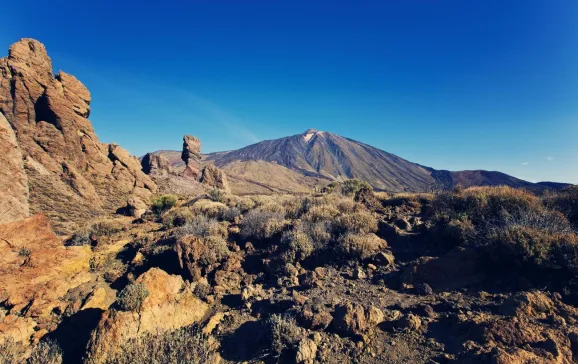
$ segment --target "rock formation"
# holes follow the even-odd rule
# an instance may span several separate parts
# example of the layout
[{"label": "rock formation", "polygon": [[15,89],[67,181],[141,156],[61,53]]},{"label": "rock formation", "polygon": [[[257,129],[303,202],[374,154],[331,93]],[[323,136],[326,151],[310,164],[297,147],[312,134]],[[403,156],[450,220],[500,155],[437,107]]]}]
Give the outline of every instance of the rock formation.
[{"label": "rock formation", "polygon": [[113,309],[104,312],[96,330],[93,332],[89,346],[89,363],[100,363],[105,362],[108,356],[121,349],[123,344],[130,340],[146,333],[156,333],[173,330],[190,325],[201,320],[208,312],[209,306],[194,296],[180,276],[170,275],[157,268],[152,268],[137,279],[136,283],[142,283],[150,293],[143,302],[138,312],[124,311]]},{"label": "rock formation", "polygon": [[183,138],[183,148],[181,158],[185,162],[186,166],[183,172],[181,176],[197,180],[200,176],[201,144],[199,139],[193,136],[189,135],[185,135]]},{"label": "rock formation", "polygon": [[0,338],[10,336],[16,341],[27,345],[31,340],[41,337],[49,331],[53,330],[58,322],[58,313],[64,312],[68,304],[65,295],[73,289],[95,278],[89,268],[91,253],[90,246],[64,247],[61,240],[56,237],[51,228],[48,219],[42,215],[35,216],[14,222],[0,225],[0,298],[3,307],[9,308],[5,317],[0,317]]},{"label": "rock formation", "polygon": [[89,120],[91,96],[87,88],[73,76],[60,71],[54,78],[51,61],[43,44],[33,39],[22,39],[10,47],[8,58],[0,58],[0,111],[14,130],[24,159],[30,188],[30,209],[32,213],[43,212],[52,220],[59,231],[66,232],[72,227],[67,222],[83,222],[105,211],[114,211],[126,205],[129,199],[143,205],[156,189],[155,183],[142,171],[138,160],[116,145],[107,145],[99,142]]},{"label": "rock formation", "polygon": [[29,206],[28,199],[29,195],[28,186],[28,179],[25,173],[22,159],[22,155],[16,139],[15,133],[2,113],[0,111],[0,164],[2,167],[0,170],[0,223],[8,222],[24,218],[29,215]]},{"label": "rock formation", "polygon": [[203,168],[200,179],[199,181],[204,184],[212,187],[228,191],[230,190],[225,173],[223,171],[211,164],[209,164]]},{"label": "rock formation", "polygon": [[148,153],[141,159],[141,164],[143,172],[153,177],[167,177],[173,173],[170,161],[164,156],[159,154]]}]

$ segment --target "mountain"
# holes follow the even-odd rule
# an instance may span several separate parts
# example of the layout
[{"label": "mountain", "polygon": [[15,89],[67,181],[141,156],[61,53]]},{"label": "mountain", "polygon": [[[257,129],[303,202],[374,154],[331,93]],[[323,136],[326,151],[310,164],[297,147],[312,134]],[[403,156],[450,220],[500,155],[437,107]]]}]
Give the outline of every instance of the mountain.
[{"label": "mountain", "polygon": [[43,44],[33,39],[22,39],[10,47],[8,56],[0,59],[0,150],[3,169],[0,178],[0,222],[6,222],[32,214],[43,213],[48,216],[58,232],[67,233],[100,215],[129,206],[133,212],[143,211],[157,187],[150,177],[142,172],[138,160],[116,144],[105,144],[100,142],[89,120],[91,97],[89,90],[75,77],[62,71],[54,75],[51,60]]},{"label": "mountain", "polygon": [[[505,185],[539,191],[549,188],[561,188],[567,184],[540,183],[536,184],[519,179],[500,172],[479,170],[465,171],[451,171],[439,170],[413,163],[395,155],[363,143],[328,132],[309,129],[303,133],[278,139],[260,142],[237,150],[207,154],[203,158],[204,163],[213,163],[226,172],[230,180],[233,193],[304,192],[318,186],[322,186],[334,180],[357,178],[371,184],[374,189],[392,192],[417,192],[443,188],[447,189],[459,185],[464,187],[479,186]],[[174,166],[183,165],[174,151],[157,151],[172,160]]]}]

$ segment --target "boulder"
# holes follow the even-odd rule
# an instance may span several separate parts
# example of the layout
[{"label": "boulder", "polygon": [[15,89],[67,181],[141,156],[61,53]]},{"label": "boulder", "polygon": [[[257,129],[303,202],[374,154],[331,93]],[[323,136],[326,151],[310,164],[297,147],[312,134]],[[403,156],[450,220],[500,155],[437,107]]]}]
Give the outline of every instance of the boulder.
[{"label": "boulder", "polygon": [[191,291],[180,276],[171,275],[157,268],[153,268],[140,276],[135,282],[143,284],[150,293],[144,300],[138,312],[128,311],[121,311],[115,308],[110,309],[104,312],[98,325],[91,335],[88,348],[88,363],[104,363],[109,355],[121,350],[123,345],[129,340],[140,336],[146,333],[160,333],[166,331],[172,331],[199,322],[209,312],[209,306],[193,295]]},{"label": "boulder", "polygon": [[231,191],[225,174],[223,171],[211,164],[209,164],[203,168],[201,176],[199,180],[202,184],[226,191]]},{"label": "boulder", "polygon": [[96,278],[90,271],[91,248],[86,246],[65,247],[52,230],[48,219],[42,215],[36,215],[25,219],[0,225],[0,295],[0,301],[6,307],[11,307],[5,319],[0,319],[0,342],[3,335],[9,334],[26,345],[34,332],[24,328],[40,326],[49,328],[59,319],[55,312],[64,312],[68,303],[64,298],[68,292]]},{"label": "boulder", "polygon": [[339,334],[345,336],[351,336],[360,335],[368,329],[368,325],[363,306],[349,302],[345,303],[345,304],[336,306],[335,311],[333,314],[332,329]]},{"label": "boulder", "polygon": [[99,141],[89,120],[91,96],[87,88],[73,76],[61,71],[54,77],[51,61],[43,44],[33,39],[22,39],[10,47],[8,57],[0,58],[0,109],[14,131],[24,159],[30,194],[29,203],[31,213],[42,212],[54,222],[57,232],[70,233],[78,223],[84,223],[105,212],[113,212],[125,206],[130,197],[146,202],[156,189],[155,183],[141,171],[140,163],[116,145],[106,145]]},{"label": "boulder", "polygon": [[29,199],[28,179],[24,169],[22,154],[13,130],[1,111],[0,112],[0,165],[2,166],[0,170],[0,223],[4,223],[25,218],[29,216]]},{"label": "boulder", "polygon": [[189,135],[185,135],[183,138],[183,147],[181,157],[185,164],[185,169],[182,173],[182,176],[185,177],[196,180],[198,180],[201,175],[200,171],[201,149],[201,143],[199,139],[193,136]]},{"label": "boulder", "polygon": [[306,338],[300,341],[297,347],[296,360],[296,364],[313,364],[315,361],[317,349],[317,345],[312,339]]},{"label": "boulder", "polygon": [[143,172],[153,177],[168,177],[173,173],[171,164],[169,160],[164,156],[159,154],[148,153],[141,159],[141,164]]}]

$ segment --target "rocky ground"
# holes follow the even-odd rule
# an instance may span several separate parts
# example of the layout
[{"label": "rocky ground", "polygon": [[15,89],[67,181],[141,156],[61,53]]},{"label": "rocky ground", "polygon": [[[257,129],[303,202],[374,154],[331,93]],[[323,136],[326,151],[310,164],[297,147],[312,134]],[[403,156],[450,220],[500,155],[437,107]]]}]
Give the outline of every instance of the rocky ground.
[{"label": "rocky ground", "polygon": [[[195,197],[162,196],[141,218],[114,217],[96,222],[86,231],[79,231],[63,242],[52,233],[47,220],[39,216],[1,227],[2,249],[0,329],[6,362],[17,362],[45,347],[60,348],[64,363],[139,362],[138,355],[144,355],[145,362],[194,362],[401,363],[484,362],[507,363],[570,363],[578,360],[578,341],[575,273],[540,266],[541,278],[526,274],[525,266],[513,268],[488,266],[484,248],[446,243],[456,237],[448,236],[440,241],[432,211],[443,197],[428,195],[385,196],[363,188],[354,193],[331,190],[307,197],[283,196],[237,197],[217,190]],[[490,199],[515,190],[484,191]]]}]

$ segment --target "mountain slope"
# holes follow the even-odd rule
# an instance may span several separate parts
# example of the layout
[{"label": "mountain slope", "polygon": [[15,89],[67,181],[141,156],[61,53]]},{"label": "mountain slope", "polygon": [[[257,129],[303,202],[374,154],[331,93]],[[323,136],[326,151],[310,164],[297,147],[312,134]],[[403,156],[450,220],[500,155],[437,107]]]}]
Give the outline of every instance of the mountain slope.
[{"label": "mountain slope", "polygon": [[[432,189],[447,189],[459,185],[464,187],[506,185],[513,187],[539,191],[549,188],[560,188],[568,185],[549,183],[531,183],[500,172],[479,170],[463,171],[454,171],[438,170],[411,162],[392,154],[360,142],[328,132],[309,129],[304,133],[273,140],[267,140],[237,150],[208,154],[203,157],[203,163],[212,163],[225,171],[230,178],[233,192],[240,193],[300,192],[319,186],[326,185],[329,181],[356,178],[370,183],[375,189],[391,192],[420,192]],[[170,158],[174,166],[181,164],[177,157],[177,152],[167,151],[156,151]]]},{"label": "mountain slope", "polygon": [[391,154],[365,144],[331,133],[310,129],[304,133],[279,139],[265,141],[234,151],[223,153],[209,154],[206,159],[214,162],[217,166],[226,170],[232,163],[240,161],[258,161],[275,163],[298,172],[308,177],[327,180],[357,178],[370,182],[375,189],[398,191],[419,191],[424,190],[435,181],[428,169]]}]

